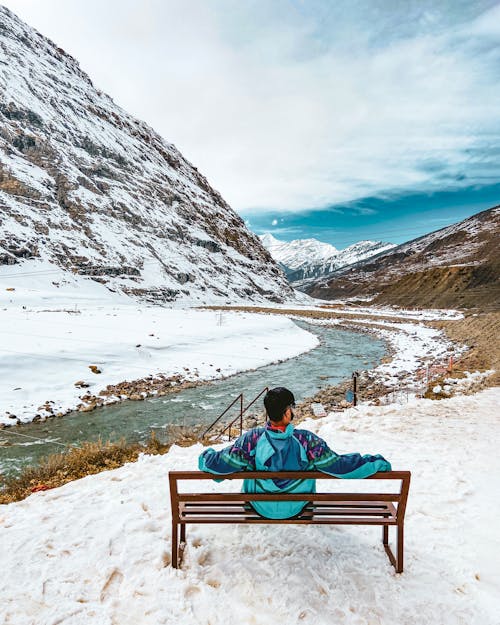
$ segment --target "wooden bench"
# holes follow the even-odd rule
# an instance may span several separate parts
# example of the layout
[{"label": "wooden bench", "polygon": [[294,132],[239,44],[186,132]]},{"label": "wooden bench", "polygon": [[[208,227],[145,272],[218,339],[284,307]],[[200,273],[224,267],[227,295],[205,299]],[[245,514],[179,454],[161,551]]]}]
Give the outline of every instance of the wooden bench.
[{"label": "wooden bench", "polygon": [[[300,514],[295,517],[286,519],[269,519],[261,516],[247,505],[251,501],[308,500],[308,494],[261,494],[214,492],[206,489],[196,492],[180,492],[178,487],[180,481],[201,480],[212,480],[218,476],[198,471],[170,471],[169,478],[172,513],[172,567],[179,568],[186,542],[186,524],[236,524],[309,524],[332,525],[382,525],[382,542],[389,559],[398,574],[403,571],[404,531],[404,518],[411,475],[409,471],[380,472],[366,479],[399,481],[397,492],[336,492],[334,487],[325,492],[318,492],[310,495],[310,501]],[[340,479],[320,472],[300,472],[294,471],[272,472],[255,471],[234,473],[223,476],[224,480],[247,479],[302,479],[335,480]],[[389,545],[389,525],[397,527],[396,556]]]}]

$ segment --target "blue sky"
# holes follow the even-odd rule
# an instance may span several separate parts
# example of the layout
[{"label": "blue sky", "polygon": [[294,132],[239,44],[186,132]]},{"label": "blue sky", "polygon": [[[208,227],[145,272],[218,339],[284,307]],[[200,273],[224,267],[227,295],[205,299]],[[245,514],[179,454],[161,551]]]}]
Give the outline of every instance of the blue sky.
[{"label": "blue sky", "polygon": [[95,84],[131,113],[146,121],[179,149],[257,232],[270,230],[283,239],[317,237],[341,248],[363,237],[401,242],[499,203],[500,165],[500,3],[496,0],[106,0],[0,0],[78,59]]},{"label": "blue sky", "polygon": [[466,218],[475,213],[489,208],[500,203],[500,184],[481,187],[466,187],[458,191],[454,190],[430,193],[410,193],[381,198],[373,197],[343,204],[335,205],[318,210],[308,210],[291,212],[281,211],[242,212],[242,216],[246,221],[248,227],[258,234],[271,233],[279,240],[290,241],[295,239],[314,238],[327,242],[341,249],[361,240],[379,240],[398,244],[418,237]]}]

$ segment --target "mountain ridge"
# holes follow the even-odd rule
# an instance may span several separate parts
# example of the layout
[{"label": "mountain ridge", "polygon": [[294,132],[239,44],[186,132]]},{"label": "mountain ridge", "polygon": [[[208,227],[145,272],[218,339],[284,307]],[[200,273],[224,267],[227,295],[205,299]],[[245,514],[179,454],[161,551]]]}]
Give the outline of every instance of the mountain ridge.
[{"label": "mountain ridge", "polygon": [[322,242],[314,238],[306,239],[299,239],[287,242],[276,239],[272,234],[268,233],[259,236],[261,241],[275,259],[282,267],[289,281],[293,283],[296,288],[300,288],[302,281],[326,275],[340,268],[395,247],[395,244],[378,241],[360,241],[342,250],[336,248],[330,244]]},{"label": "mountain ridge", "polygon": [[307,294],[324,299],[366,296],[372,296],[374,303],[424,307],[476,307],[497,309],[500,305],[499,261],[498,256],[500,237],[500,205],[475,214],[468,218],[399,245],[393,249],[335,272],[323,279],[309,281],[301,287]]}]

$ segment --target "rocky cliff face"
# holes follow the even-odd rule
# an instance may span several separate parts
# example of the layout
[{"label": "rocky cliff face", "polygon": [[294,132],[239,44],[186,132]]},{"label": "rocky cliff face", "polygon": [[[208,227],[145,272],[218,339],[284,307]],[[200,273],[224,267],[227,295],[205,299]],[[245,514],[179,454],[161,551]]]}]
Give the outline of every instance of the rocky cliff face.
[{"label": "rocky cliff face", "polygon": [[188,298],[201,301],[270,300],[280,301],[292,293],[285,277],[256,237],[247,230],[242,220],[173,145],[166,142],[146,124],[130,116],[95,87],[73,58],[0,5],[0,265],[24,262],[31,258],[47,260],[73,272],[90,276],[111,288],[152,300],[170,301]]},{"label": "rocky cliff face", "polygon": [[376,303],[423,307],[477,307],[483,310],[496,310],[500,308],[500,262],[498,252],[500,244],[500,205],[479,213],[463,221],[398,246],[389,251],[338,271],[323,279],[309,282],[306,286],[306,292],[313,296],[328,299],[372,295]]}]

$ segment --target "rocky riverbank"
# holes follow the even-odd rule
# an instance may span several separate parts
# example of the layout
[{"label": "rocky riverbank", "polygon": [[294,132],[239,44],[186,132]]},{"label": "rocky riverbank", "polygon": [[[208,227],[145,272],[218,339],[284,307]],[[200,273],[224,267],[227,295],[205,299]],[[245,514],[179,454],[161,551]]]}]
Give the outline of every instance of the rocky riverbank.
[{"label": "rocky riverbank", "polygon": [[[203,384],[208,384],[208,382],[188,380],[179,375],[168,376],[161,374],[157,374],[130,381],[123,381],[117,384],[108,385],[96,395],[88,392],[80,396],[80,401],[75,408],[77,412],[91,412],[97,408],[112,405],[126,400],[139,401],[154,397],[161,397]],[[32,422],[42,422],[50,418],[61,417],[75,411],[71,408],[64,411],[54,409],[54,402],[49,400],[37,408],[39,412],[33,417]],[[0,423],[0,429],[22,423],[15,415],[10,415],[12,423]],[[74,385],[78,388],[85,388],[89,386],[79,380]]]}]

